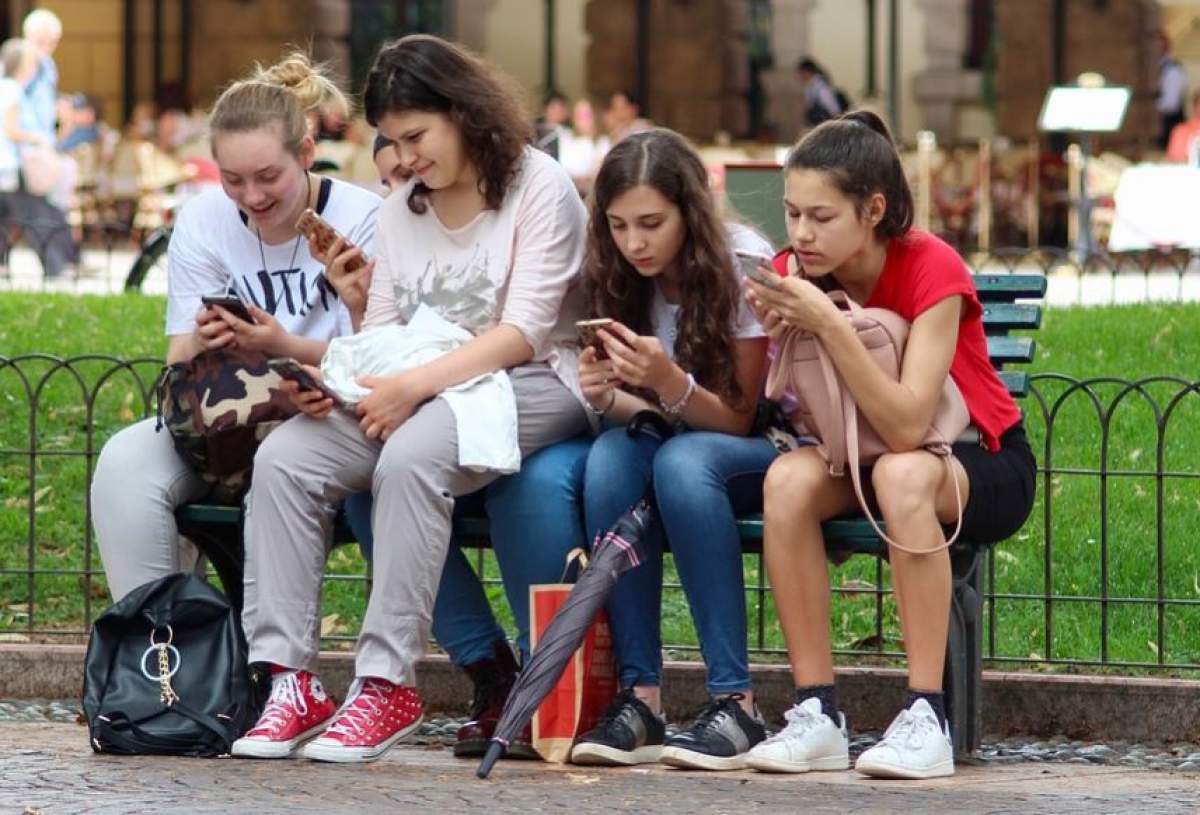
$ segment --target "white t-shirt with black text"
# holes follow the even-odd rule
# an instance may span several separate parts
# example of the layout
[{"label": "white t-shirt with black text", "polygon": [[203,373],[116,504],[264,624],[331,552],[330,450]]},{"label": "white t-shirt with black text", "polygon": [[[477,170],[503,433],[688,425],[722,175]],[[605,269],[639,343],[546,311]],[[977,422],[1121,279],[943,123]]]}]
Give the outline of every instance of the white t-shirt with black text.
[{"label": "white t-shirt with black text", "polygon": [[[169,246],[168,263],[168,301],[165,333],[169,336],[192,333],[203,295],[231,293],[271,314],[291,334],[322,341],[353,333],[350,315],[325,277],[324,265],[310,255],[306,238],[292,239],[274,245],[261,242],[255,230],[247,224],[234,202],[219,188],[207,190],[185,204],[175,224]],[[374,253],[377,213],[382,198],[353,184],[323,178],[316,210],[340,233],[370,257]]]}]

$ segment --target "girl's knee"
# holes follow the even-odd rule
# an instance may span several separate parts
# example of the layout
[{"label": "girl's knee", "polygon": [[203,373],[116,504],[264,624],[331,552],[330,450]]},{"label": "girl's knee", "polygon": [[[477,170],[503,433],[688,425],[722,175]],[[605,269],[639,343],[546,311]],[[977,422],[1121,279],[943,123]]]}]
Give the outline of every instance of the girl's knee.
[{"label": "girl's knee", "polygon": [[894,517],[903,517],[922,507],[933,508],[936,494],[946,469],[944,464],[935,456],[923,450],[906,453],[886,454],[880,457],[872,467],[871,480],[881,511]]},{"label": "girl's knee", "polygon": [[773,462],[767,472],[764,482],[764,508],[768,513],[774,509],[799,510],[809,505],[809,500],[830,478],[824,461],[814,451],[800,450],[780,457]]}]

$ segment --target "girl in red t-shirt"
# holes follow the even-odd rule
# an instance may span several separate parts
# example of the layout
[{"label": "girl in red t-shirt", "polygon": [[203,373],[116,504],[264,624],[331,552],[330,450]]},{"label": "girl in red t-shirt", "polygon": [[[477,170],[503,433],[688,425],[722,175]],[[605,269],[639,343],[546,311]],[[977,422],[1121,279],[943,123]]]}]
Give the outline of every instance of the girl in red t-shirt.
[{"label": "girl in red t-shirt", "polygon": [[[748,283],[747,298],[773,338],[791,329],[804,329],[817,334],[866,418],[891,449],[872,466],[869,480],[890,536],[918,554],[892,547],[889,556],[909,667],[909,701],[878,744],[861,755],[855,768],[871,776],[922,779],[954,773],[953,752],[941,691],[951,597],[951,567],[942,526],[956,522],[963,498],[962,540],[978,544],[999,541],[1013,534],[1027,518],[1033,503],[1035,466],[1018,410],[989,363],[978,298],[966,268],[954,250],[929,233],[912,229],[913,199],[887,128],[876,115],[860,110],[816,127],[792,150],[785,168],[785,204],[790,246],[776,258],[779,284]],[[768,569],[796,685],[796,704],[782,733],[750,752],[749,765],[765,770],[798,772],[848,767],[847,734],[835,697],[829,631],[829,585],[820,523],[858,507],[849,478],[831,476],[816,448],[808,447],[780,456],[769,469],[764,489],[765,547]],[[912,322],[898,382],[879,370],[825,291],[837,288],[864,306],[888,308]],[[950,469],[935,455],[917,446],[929,427],[946,377],[951,375],[963,394],[980,441],[954,444]]]}]

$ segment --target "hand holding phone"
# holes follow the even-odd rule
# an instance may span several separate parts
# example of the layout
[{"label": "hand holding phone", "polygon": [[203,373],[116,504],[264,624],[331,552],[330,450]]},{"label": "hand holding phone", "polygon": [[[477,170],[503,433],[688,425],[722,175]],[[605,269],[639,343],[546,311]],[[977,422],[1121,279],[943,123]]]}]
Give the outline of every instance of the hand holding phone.
[{"label": "hand holding phone", "polygon": [[[343,239],[343,252],[353,248],[353,244],[337,232],[332,225],[310,208],[305,209],[295,226],[298,231],[307,238],[320,255],[326,255],[339,237]],[[360,254],[348,259],[343,270],[348,273],[357,270],[366,264],[365,258]]]},{"label": "hand holding phone", "polygon": [[775,288],[779,286],[781,279],[775,272],[772,265],[772,258],[766,255],[746,250],[735,250],[735,254],[739,261],[739,265],[742,275],[764,286]]},{"label": "hand holding phone", "polygon": [[302,391],[319,391],[324,397],[332,399],[335,406],[340,407],[345,407],[344,401],[333,391],[310,374],[297,360],[287,357],[270,358],[267,363],[268,368],[278,374],[281,378],[296,382]]},{"label": "hand holding phone", "polygon": [[243,301],[235,295],[205,295],[200,298],[205,307],[211,308],[218,305],[240,320],[253,324],[255,321]]},{"label": "hand holding phone", "polygon": [[580,337],[581,344],[585,347],[589,346],[594,349],[598,360],[605,360],[609,358],[607,350],[597,331],[602,328],[610,328],[615,321],[610,318],[598,318],[594,319],[576,321],[576,327]]}]

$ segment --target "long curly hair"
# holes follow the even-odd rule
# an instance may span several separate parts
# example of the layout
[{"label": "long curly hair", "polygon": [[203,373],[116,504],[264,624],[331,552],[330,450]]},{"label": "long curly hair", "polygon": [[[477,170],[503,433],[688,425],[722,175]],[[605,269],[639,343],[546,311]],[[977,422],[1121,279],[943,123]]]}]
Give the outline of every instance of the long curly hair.
[{"label": "long curly hair", "polygon": [[[367,121],[375,128],[384,114],[411,111],[446,113],[460,129],[467,158],[479,174],[479,190],[488,208],[498,210],[518,171],[525,146],[531,142],[532,131],[514,83],[501,72],[460,46],[431,35],[410,35],[383,45],[367,77],[363,100]],[[408,206],[416,214],[427,211],[430,188],[418,181],[410,192]]]},{"label": "long curly hair", "polygon": [[606,213],[617,197],[634,188],[646,184],[679,208],[687,233],[676,260],[681,298],[674,353],[677,362],[709,390],[736,403],[744,396],[736,378],[734,323],[740,296],[725,229],[708,186],[708,173],[700,157],[680,135],[668,129],[654,129],[625,137],[608,153],[599,170],[593,188],[586,269],[593,313],[618,320],[640,335],[653,334],[651,310],[656,282],[642,275],[623,257],[612,236]]}]

